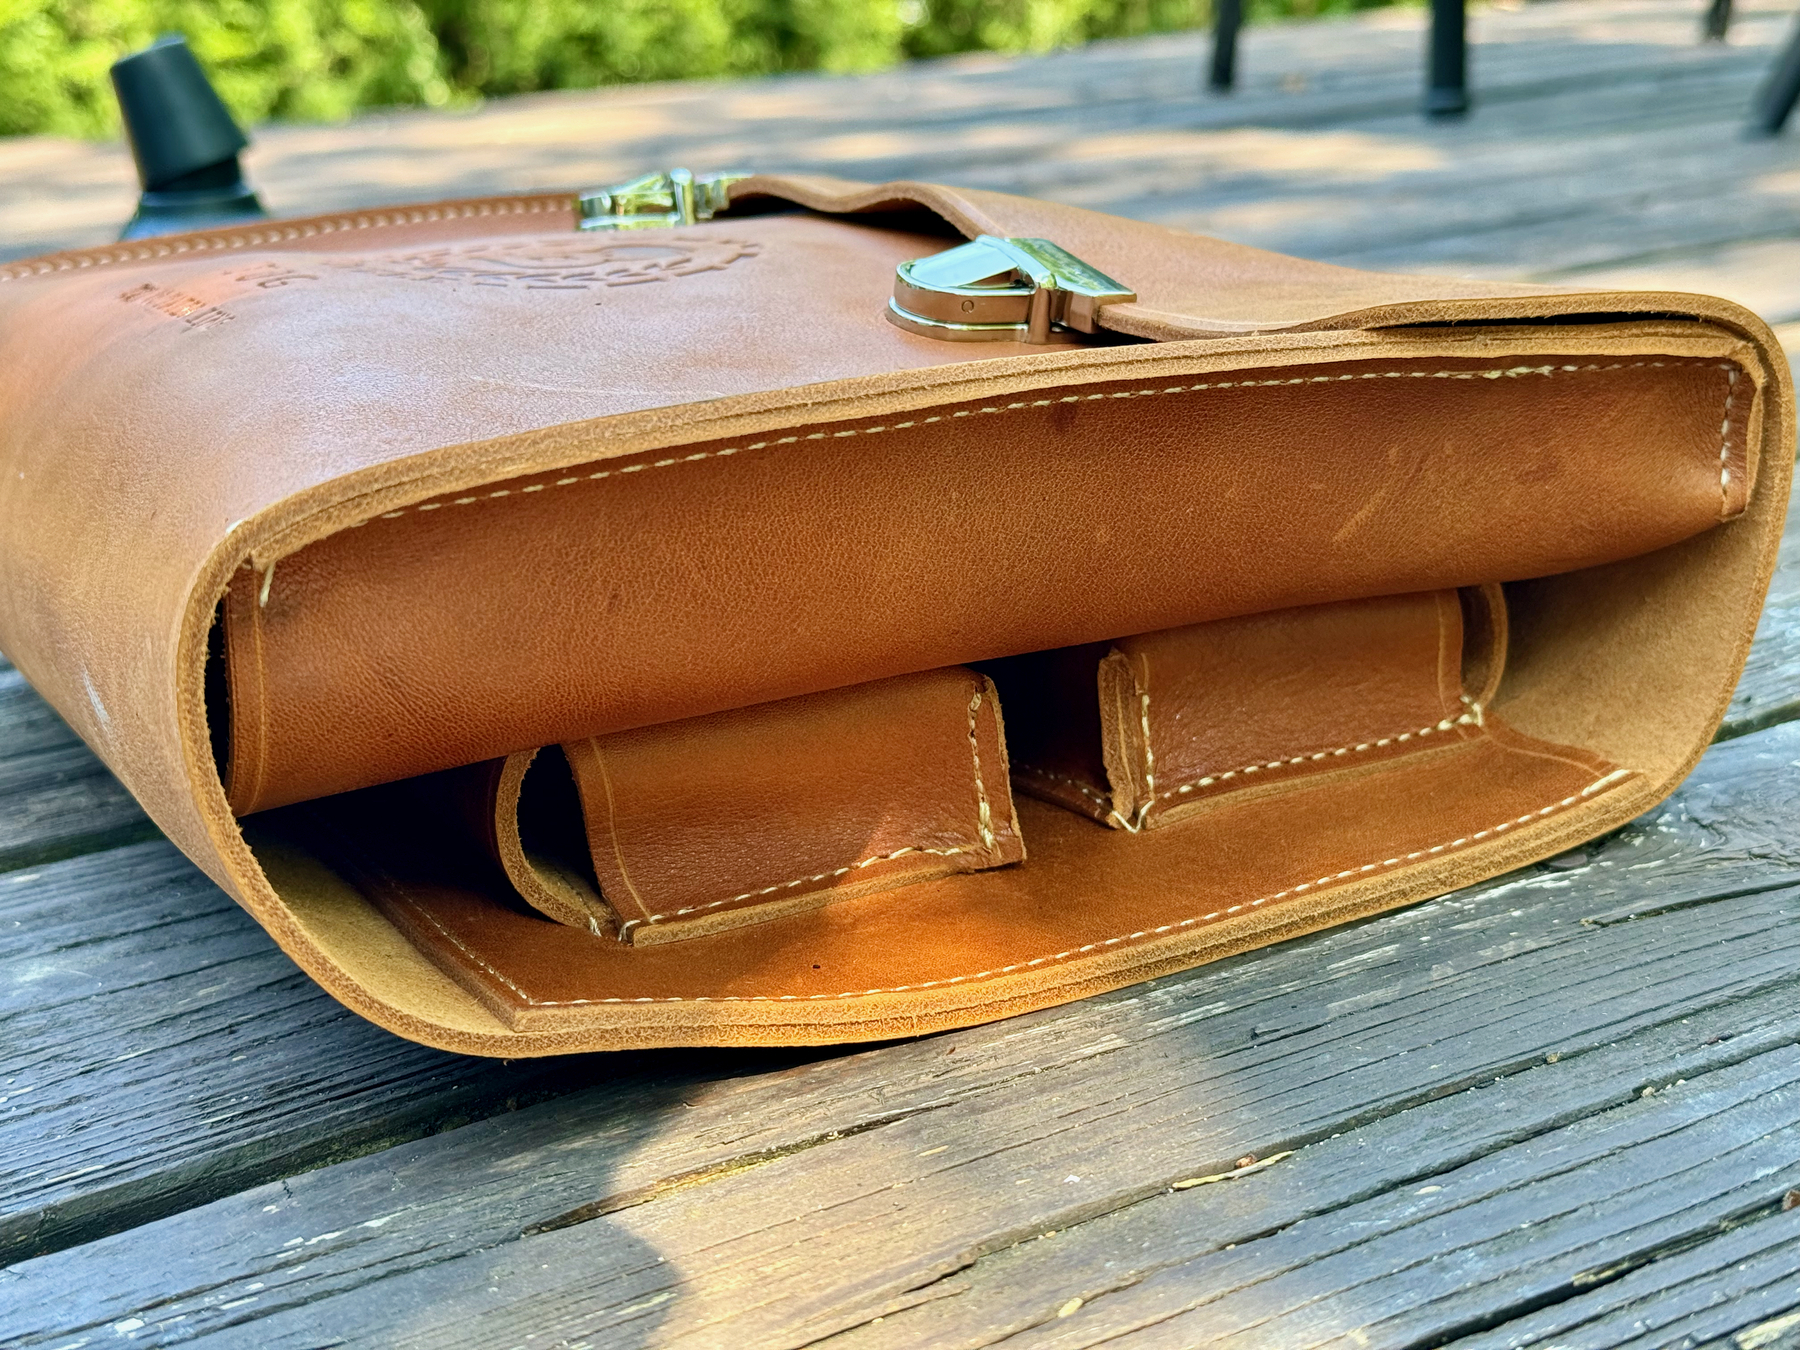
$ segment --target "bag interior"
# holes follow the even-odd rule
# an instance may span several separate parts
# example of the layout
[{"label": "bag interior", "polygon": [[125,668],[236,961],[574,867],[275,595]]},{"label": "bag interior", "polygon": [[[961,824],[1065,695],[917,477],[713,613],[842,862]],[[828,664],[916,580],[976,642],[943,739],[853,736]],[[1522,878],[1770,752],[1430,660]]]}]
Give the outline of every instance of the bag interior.
[{"label": "bag interior", "polygon": [[1132,384],[1069,384],[1021,396],[593,462],[398,509],[234,577],[217,622],[207,695],[218,765],[249,842],[283,899],[319,913],[372,909],[507,1030],[556,1032],[630,1014],[639,1042],[858,1038],[929,1029],[1105,988],[1433,893],[1569,845],[1682,773],[1724,708],[1749,629],[1767,513],[1783,507],[1756,489],[1760,386],[1707,325],[1656,320],[1587,328],[1577,344],[1542,326],[1458,332],[1437,352]]}]

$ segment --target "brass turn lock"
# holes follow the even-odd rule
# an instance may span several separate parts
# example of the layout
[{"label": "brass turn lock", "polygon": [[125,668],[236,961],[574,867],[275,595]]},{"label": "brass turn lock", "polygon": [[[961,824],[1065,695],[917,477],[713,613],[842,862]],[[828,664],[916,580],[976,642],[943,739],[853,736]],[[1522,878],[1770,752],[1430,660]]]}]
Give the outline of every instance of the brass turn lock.
[{"label": "brass turn lock", "polygon": [[582,230],[622,229],[689,226],[709,219],[729,205],[729,187],[750,175],[739,173],[716,173],[696,176],[688,170],[678,168],[665,172],[651,173],[625,183],[581,194],[577,200],[577,227]]},{"label": "brass turn lock", "polygon": [[899,265],[886,317],[900,328],[929,337],[955,341],[1015,341],[1039,344],[1074,342],[1099,331],[1099,312],[1105,305],[1135,301],[1137,294],[1050,240],[980,235],[970,243]]}]

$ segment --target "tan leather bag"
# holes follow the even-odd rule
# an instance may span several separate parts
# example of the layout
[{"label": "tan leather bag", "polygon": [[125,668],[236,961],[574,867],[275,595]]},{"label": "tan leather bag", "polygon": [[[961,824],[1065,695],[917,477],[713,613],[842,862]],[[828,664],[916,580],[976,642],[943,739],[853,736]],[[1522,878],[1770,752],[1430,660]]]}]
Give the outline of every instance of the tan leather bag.
[{"label": "tan leather bag", "polygon": [[[1736,304],[1694,295],[1563,290],[1352,272],[1043,202],[930,186],[757,176],[719,189],[717,218],[649,230],[581,230],[572,195],[531,195],[291,220],[53,255],[0,268],[0,645],[186,851],[338,999],[401,1035],[471,1053],[515,1055],[647,1045],[831,1042],[957,1027],[1102,991],[1470,884],[1612,829],[1662,799],[1694,764],[1727,707],[1773,566],[1794,455],[1792,383],[1768,328]],[[981,237],[1024,261],[997,280],[901,266]],[[1031,270],[1046,257],[1085,265],[1090,287]]]}]

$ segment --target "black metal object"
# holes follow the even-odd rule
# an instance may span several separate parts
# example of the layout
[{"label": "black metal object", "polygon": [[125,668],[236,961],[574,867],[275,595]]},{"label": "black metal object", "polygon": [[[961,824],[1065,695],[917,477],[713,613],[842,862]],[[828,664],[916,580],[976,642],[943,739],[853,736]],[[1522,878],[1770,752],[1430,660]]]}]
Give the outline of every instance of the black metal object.
[{"label": "black metal object", "polygon": [[1727,37],[1732,16],[1732,0],[1710,0],[1702,20],[1702,41],[1723,42]]},{"label": "black metal object", "polygon": [[1229,93],[1235,86],[1236,49],[1238,35],[1242,22],[1242,0],[1214,0],[1214,37],[1208,85],[1213,93]]},{"label": "black metal object", "polygon": [[1464,0],[1432,0],[1428,48],[1426,91],[1423,106],[1425,114],[1432,117],[1454,117],[1466,113],[1469,107],[1467,84],[1466,20]]},{"label": "black metal object", "polygon": [[1780,133],[1800,97],[1800,18],[1796,18],[1795,29],[1763,84],[1758,90],[1753,101],[1750,131],[1755,135],[1773,136]]},{"label": "black metal object", "polygon": [[242,176],[237,154],[249,144],[208,80],[183,36],[169,35],[113,64],[111,75],[142,188],[138,209],[121,234],[122,239],[140,238],[264,216],[265,210]]}]

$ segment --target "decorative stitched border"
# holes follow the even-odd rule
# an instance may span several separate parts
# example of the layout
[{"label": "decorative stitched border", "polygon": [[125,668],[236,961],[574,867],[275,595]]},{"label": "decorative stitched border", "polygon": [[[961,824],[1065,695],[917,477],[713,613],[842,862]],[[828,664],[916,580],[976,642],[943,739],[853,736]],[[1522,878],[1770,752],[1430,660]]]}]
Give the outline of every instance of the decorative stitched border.
[{"label": "decorative stitched border", "polygon": [[1456,839],[1342,871],[1206,914],[1078,946],[1061,952],[969,974],[909,984],[827,994],[794,995],[648,996],[644,997],[555,1000],[538,1000],[468,947],[435,916],[402,891],[397,897],[467,958],[512,991],[529,1006],[541,1008],[614,1004],[797,1002],[841,1000],[954,985],[1038,967],[1105,948],[1136,942],[1251,910],[1304,892],[1329,888],[1344,881],[1448,852],[1538,821],[1602,793],[1635,774],[1632,770],[1616,769],[1578,792],[1537,810]]},{"label": "decorative stitched border", "polygon": [[1445,718],[1436,723],[1414,730],[1352,745],[1251,764],[1235,770],[1204,776],[1161,793],[1156,800],[1161,801],[1234,778],[1362,752],[1453,730],[1459,726],[1484,726],[1484,712],[1481,705],[1462,695],[1468,710],[1456,718]]},{"label": "decorative stitched border", "polygon": [[151,240],[128,247],[97,248],[53,254],[41,259],[0,267],[0,283],[56,273],[183,256],[224,252],[356,230],[393,228],[443,221],[542,214],[572,210],[574,197],[564,194],[440,206],[418,207],[347,213],[298,222],[279,222],[231,233],[218,232],[179,237],[179,241]]},{"label": "decorative stitched border", "polygon": [[1588,373],[1701,364],[1711,364],[1729,375],[1720,436],[1721,514],[1728,499],[1731,416],[1738,367],[1732,363],[1699,359],[1643,360],[1628,362],[1523,366],[1469,370],[1390,370],[1255,380],[1217,381],[1017,401],[868,427],[785,436],[750,443],[559,477],[551,481],[460,496],[444,501],[432,501],[381,513],[376,519],[396,519],[411,513],[467,506],[497,499],[575,485],[800,442],[847,438],[907,430],[968,417],[1000,415],[1015,411],[1061,405],[1238,388],[1286,387],[1383,379],[1419,379],[1494,380],[1571,373]]},{"label": "decorative stitched border", "polygon": [[[1468,710],[1456,718],[1446,718],[1429,726],[1352,745],[1250,764],[1238,769],[1204,776],[1158,794],[1153,801],[1157,803],[1238,777],[1326,760],[1402,743],[1466,725],[1484,727],[1484,708],[1465,694],[1461,697]],[[1051,771],[1032,764],[1020,764],[1013,767],[1013,774],[1024,774],[1044,780],[1067,784],[1106,812],[1107,817],[1134,834],[1141,827],[1131,825],[1112,808],[1110,795],[1100,791],[1092,784],[1066,774]],[[1147,812],[1150,804],[1146,804],[1139,816]],[[1142,696],[1147,704],[1148,694]]]}]

